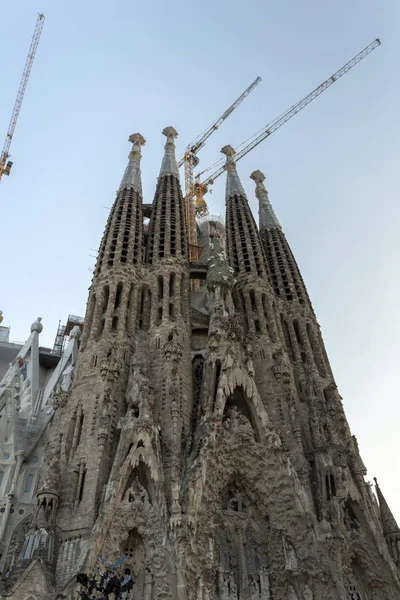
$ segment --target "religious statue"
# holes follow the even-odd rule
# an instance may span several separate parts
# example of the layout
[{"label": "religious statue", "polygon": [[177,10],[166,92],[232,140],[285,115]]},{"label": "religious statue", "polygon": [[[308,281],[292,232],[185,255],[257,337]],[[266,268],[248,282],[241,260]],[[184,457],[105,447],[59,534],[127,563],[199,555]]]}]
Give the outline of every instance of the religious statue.
[{"label": "religious statue", "polygon": [[309,584],[305,584],[303,592],[303,596],[304,600],[313,600],[314,596],[312,591],[308,585]]},{"label": "religious statue", "polygon": [[287,596],[287,600],[298,600],[298,597],[295,590],[294,590],[293,586],[289,586],[288,594]]},{"label": "religious statue", "polygon": [[281,445],[281,441],[279,436],[276,431],[272,429],[268,429],[266,433],[266,437],[268,446],[271,449],[278,449]]},{"label": "religious statue", "polygon": [[260,600],[260,590],[258,581],[256,577],[253,577],[251,581],[250,588],[250,594],[251,592],[250,600]]},{"label": "religious statue", "polygon": [[238,596],[237,595],[237,586],[235,581],[234,578],[233,572],[231,570],[229,577],[229,585],[230,593],[229,600],[237,600]]},{"label": "religious statue", "polygon": [[260,576],[261,596],[261,600],[270,600],[271,595],[270,590],[270,588],[269,575],[266,567],[262,567],[260,571]]},{"label": "religious statue", "polygon": [[291,571],[295,571],[298,569],[298,565],[296,553],[294,548],[291,543],[286,540],[283,538],[285,552],[286,562],[286,569]]}]

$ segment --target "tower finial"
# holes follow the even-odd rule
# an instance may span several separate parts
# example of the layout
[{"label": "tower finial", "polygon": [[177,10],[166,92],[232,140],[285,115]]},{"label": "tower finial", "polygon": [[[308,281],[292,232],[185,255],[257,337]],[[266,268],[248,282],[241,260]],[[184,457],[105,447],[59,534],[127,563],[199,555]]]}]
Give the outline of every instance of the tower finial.
[{"label": "tower finial", "polygon": [[234,157],[236,153],[235,149],[230,145],[225,145],[221,150],[222,153],[226,155],[226,168],[227,172],[226,187],[226,200],[231,196],[236,195],[241,196],[247,199],[246,193],[241,183],[236,167],[236,163]]},{"label": "tower finial", "polygon": [[254,180],[256,184],[256,196],[259,201],[259,225],[260,231],[262,230],[276,228],[282,229],[282,228],[275,214],[272,206],[269,200],[268,192],[264,184],[265,176],[261,171],[257,170],[252,172],[250,178]]},{"label": "tower finial", "polygon": [[165,151],[161,167],[159,176],[168,175],[173,175],[179,179],[179,171],[176,160],[175,155],[175,145],[174,140],[178,135],[177,131],[171,126],[170,126],[163,129],[162,133],[168,138],[165,145]]},{"label": "tower finial", "polygon": [[129,137],[129,141],[133,144],[133,146],[129,155],[129,161],[120,184],[120,189],[127,187],[131,187],[142,196],[142,187],[140,166],[141,156],[141,146],[145,145],[146,142],[143,136],[139,133],[134,133]]}]

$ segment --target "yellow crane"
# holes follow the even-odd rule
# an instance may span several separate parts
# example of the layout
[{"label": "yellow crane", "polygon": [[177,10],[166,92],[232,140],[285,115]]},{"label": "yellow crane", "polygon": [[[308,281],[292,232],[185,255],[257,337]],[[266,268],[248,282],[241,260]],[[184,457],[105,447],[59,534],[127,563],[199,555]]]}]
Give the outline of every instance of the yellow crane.
[{"label": "yellow crane", "polygon": [[[242,158],[304,108],[363,59],[381,44],[380,39],[376,39],[366,47],[335,73],[306,96],[252,136],[238,147],[235,158],[236,162]],[[196,203],[200,206],[202,211],[207,206],[203,196],[208,192],[208,187],[214,183],[215,179],[221,175],[225,170],[225,164],[222,164],[224,159],[221,159],[195,176],[194,196],[196,197]],[[200,176],[211,170],[215,171],[203,181],[200,181]]]},{"label": "yellow crane", "polygon": [[1,181],[3,174],[9,176],[13,163],[9,159],[10,155],[9,152],[11,143],[20,111],[23,99],[34,59],[42,30],[44,24],[45,16],[39,13],[24,69],[11,118],[2,151],[0,157],[0,181]]},{"label": "yellow crane", "polygon": [[196,214],[201,212],[194,194],[194,188],[195,184],[193,171],[194,167],[198,165],[199,161],[197,154],[204,146],[206,141],[219,127],[225,120],[254,89],[261,81],[261,77],[257,77],[251,84],[220,117],[193,141],[186,149],[184,156],[178,163],[178,167],[184,165],[185,181],[185,201],[186,219],[188,234],[190,260],[197,260],[200,249],[197,245]]}]

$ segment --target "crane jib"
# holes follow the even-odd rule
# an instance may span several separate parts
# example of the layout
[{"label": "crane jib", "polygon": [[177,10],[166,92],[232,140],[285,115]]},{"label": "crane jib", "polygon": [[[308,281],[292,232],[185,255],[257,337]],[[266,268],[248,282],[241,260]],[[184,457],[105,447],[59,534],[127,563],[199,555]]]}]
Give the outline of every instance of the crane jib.
[{"label": "crane jib", "polygon": [[39,13],[31,43],[29,49],[21,80],[9,125],[2,151],[0,157],[0,181],[3,174],[9,175],[11,169],[12,163],[7,160],[9,156],[9,151],[19,114],[29,77],[36,52],[44,23],[45,17],[44,15]]},{"label": "crane jib", "polygon": [[[278,117],[264,128],[261,133],[257,133],[251,138],[255,138],[249,144],[236,154],[235,158],[236,162],[247,154],[294,116],[329,87],[339,79],[382,43],[378,37],[329,78],[310,93]],[[211,185],[226,169],[224,164],[212,173],[206,180],[202,182],[202,189],[206,191],[208,185]],[[203,173],[209,170],[211,169],[205,169]]]}]

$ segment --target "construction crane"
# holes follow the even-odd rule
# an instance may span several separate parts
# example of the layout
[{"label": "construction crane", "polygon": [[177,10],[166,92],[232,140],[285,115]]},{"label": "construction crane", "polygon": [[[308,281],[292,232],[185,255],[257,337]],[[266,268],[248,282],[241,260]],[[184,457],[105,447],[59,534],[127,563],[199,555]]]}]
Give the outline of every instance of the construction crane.
[{"label": "construction crane", "polygon": [[[376,39],[366,47],[340,69],[306,96],[287,110],[261,130],[249,138],[238,147],[238,149],[244,146],[235,156],[236,162],[246,155],[293,117],[357,64],[381,44],[380,39]],[[200,207],[203,212],[206,205],[204,198],[209,186],[213,184],[216,178],[220,176],[225,170],[225,165],[221,159],[200,173],[196,175],[195,189],[194,194],[196,198],[196,202]],[[201,182],[199,176],[215,168],[215,170],[207,179]],[[245,147],[244,145],[249,139],[251,140]]]},{"label": "construction crane", "polygon": [[206,141],[219,127],[226,119],[253,90],[261,82],[261,78],[257,77],[252,83],[222,115],[190,144],[188,145],[183,158],[178,162],[178,167],[184,165],[185,181],[185,200],[186,220],[188,232],[189,252],[193,261],[198,250],[197,243],[196,214],[194,203],[194,175],[193,173],[194,167],[198,165],[199,160],[197,156],[198,152],[204,147]]},{"label": "construction crane", "polygon": [[10,156],[9,151],[22,103],[38,45],[43,26],[44,24],[45,16],[39,13],[24,69],[17,95],[14,107],[10,121],[6,137],[0,157],[0,181],[1,181],[3,174],[9,176],[13,163],[9,159]]}]

